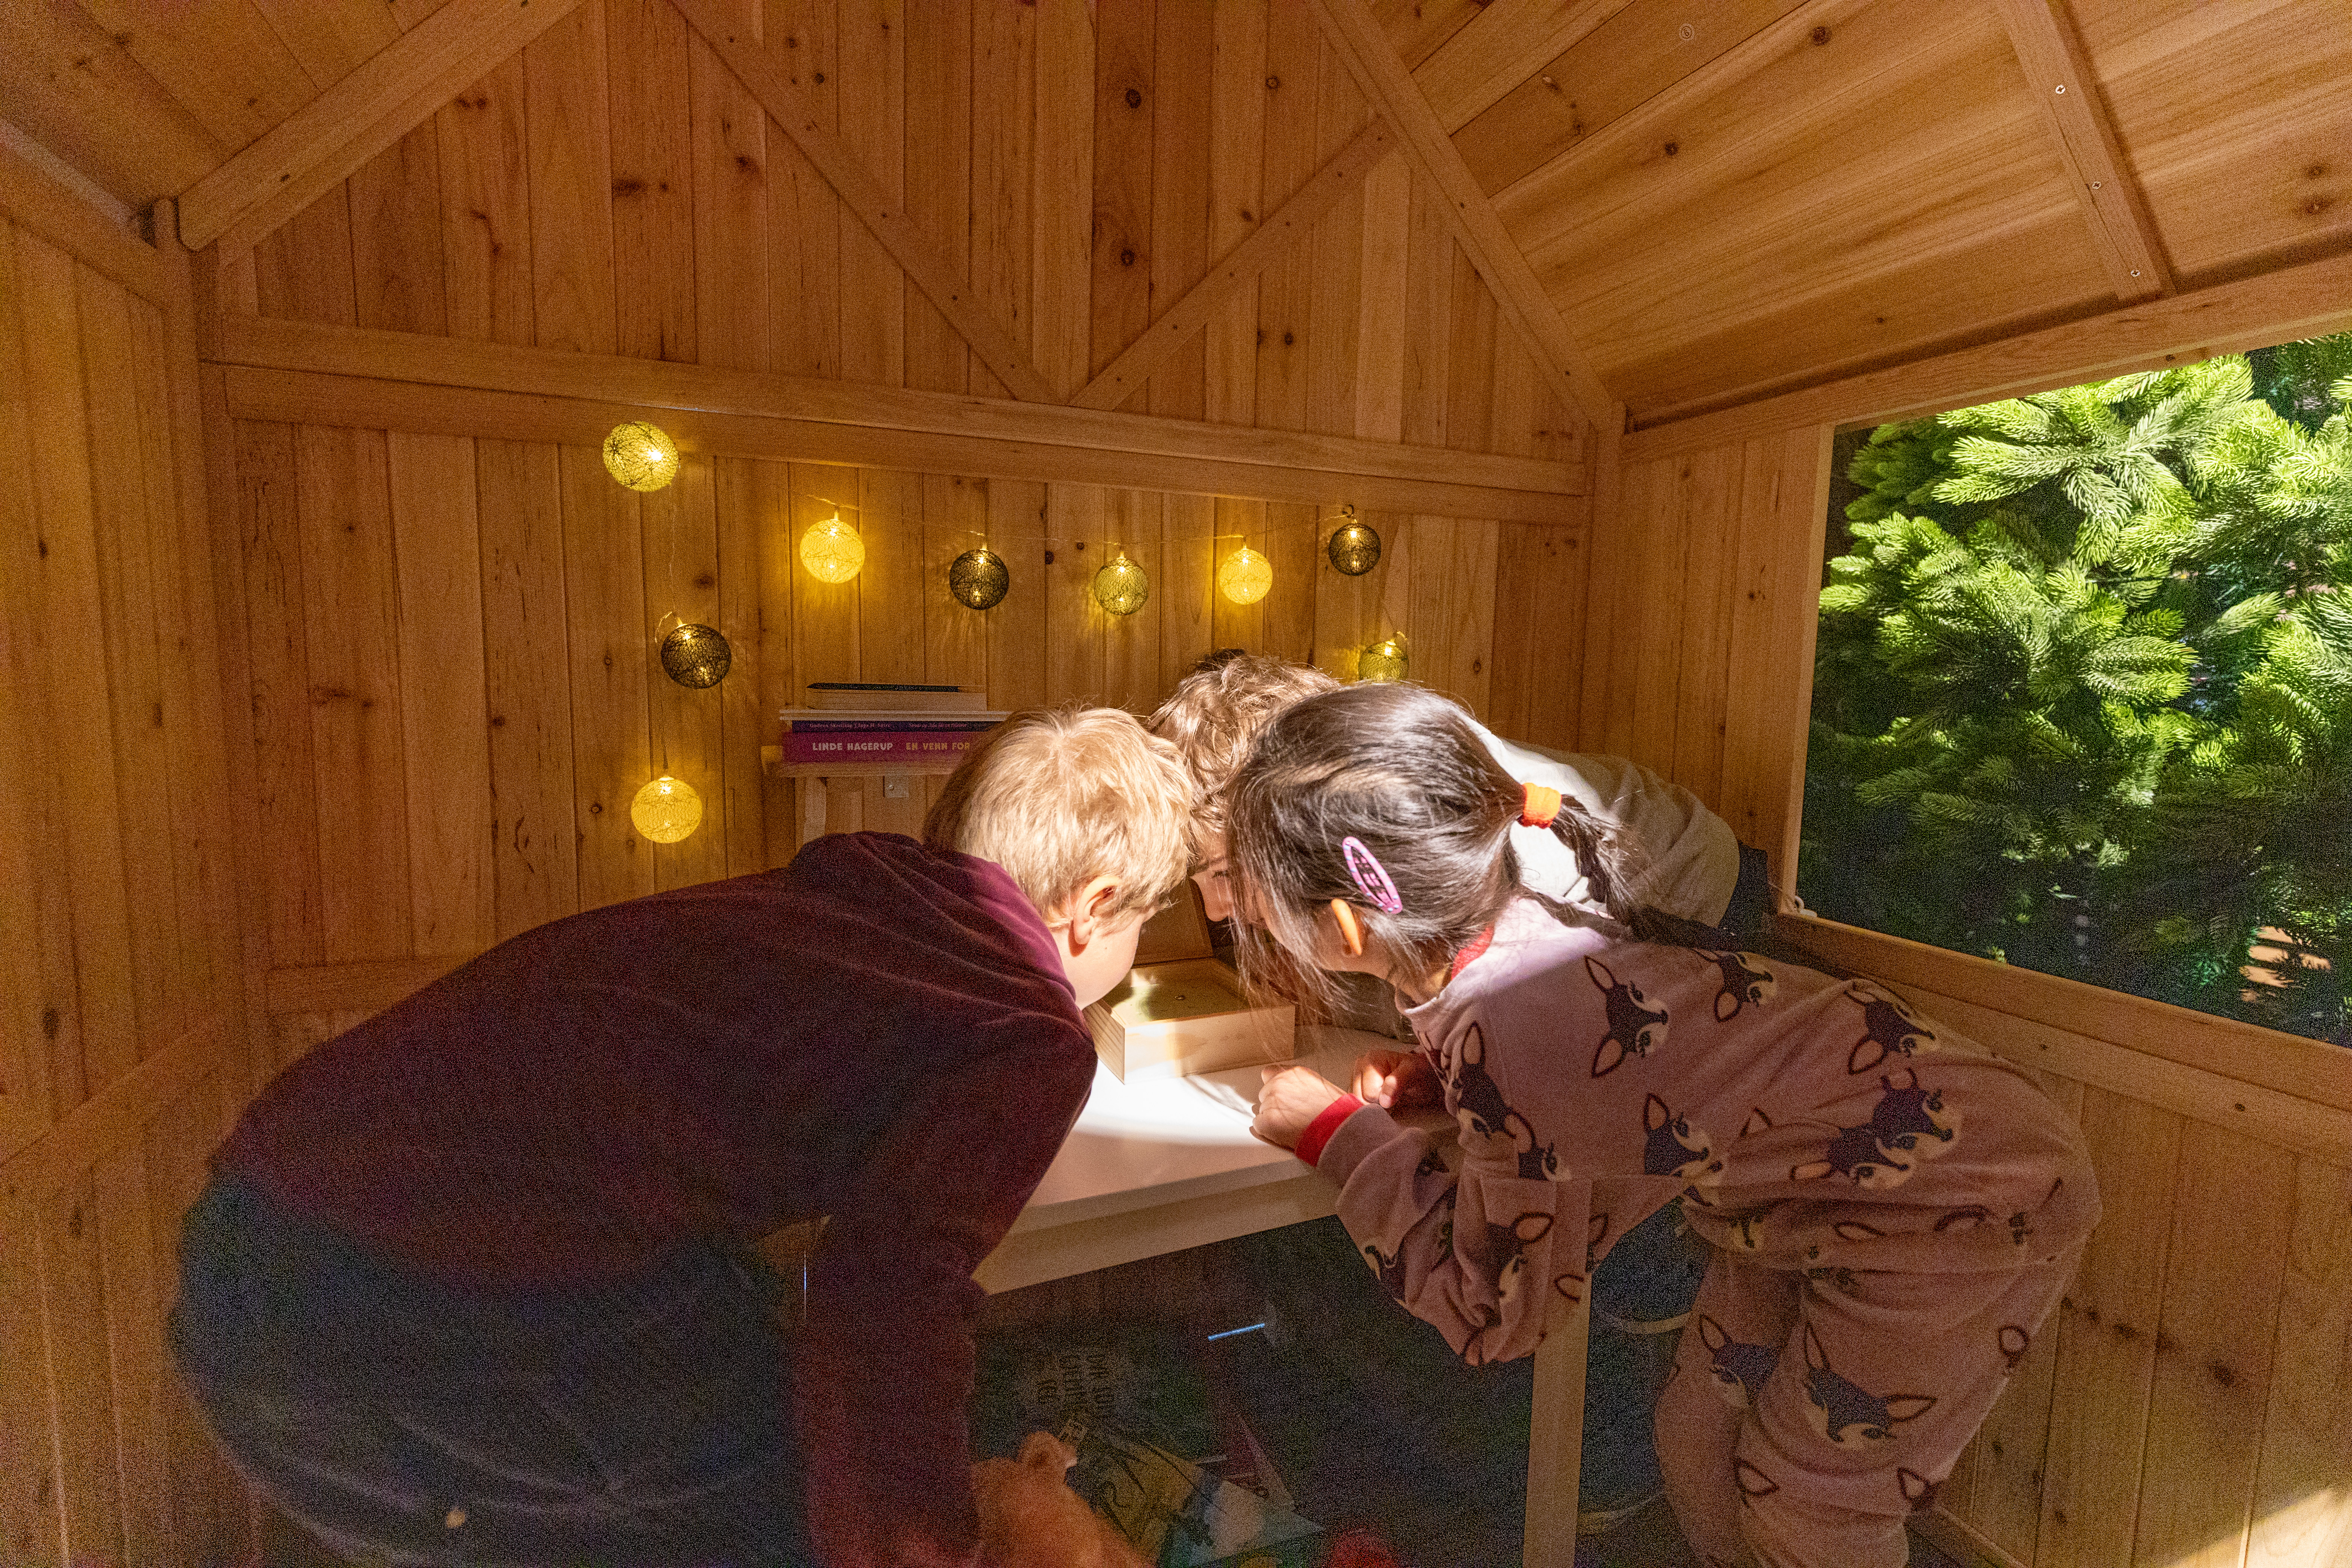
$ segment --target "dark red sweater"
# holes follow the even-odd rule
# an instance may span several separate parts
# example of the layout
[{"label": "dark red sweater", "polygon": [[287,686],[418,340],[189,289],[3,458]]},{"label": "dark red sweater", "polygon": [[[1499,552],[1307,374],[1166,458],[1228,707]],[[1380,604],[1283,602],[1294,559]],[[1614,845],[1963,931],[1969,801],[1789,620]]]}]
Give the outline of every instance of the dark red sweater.
[{"label": "dark red sweater", "polygon": [[808,1317],[795,1346],[797,1414],[809,1470],[810,1527],[827,1568],[966,1562],[974,1539],[965,1407],[973,1369],[969,1318],[981,1295],[971,1272],[1005,1233],[1046,1169],[1087,1096],[1096,1059],[1047,928],[996,866],[887,835],[842,835],[813,843],[786,869],[680,889],[569,917],[511,939],[310,1055],[269,1085],[215,1157],[291,1207],[453,1284],[495,1287],[584,1283],[628,1275],[694,1234],[754,1238],[800,1218],[832,1216],[811,1271]]}]

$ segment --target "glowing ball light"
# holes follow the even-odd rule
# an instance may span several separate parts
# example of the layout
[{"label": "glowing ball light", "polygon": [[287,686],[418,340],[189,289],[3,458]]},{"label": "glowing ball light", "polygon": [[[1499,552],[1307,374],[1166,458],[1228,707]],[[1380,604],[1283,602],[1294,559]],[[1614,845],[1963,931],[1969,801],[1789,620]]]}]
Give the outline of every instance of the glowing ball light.
[{"label": "glowing ball light", "polygon": [[950,565],[949,581],[951,595],[965,605],[976,609],[988,609],[1002,601],[1009,589],[1009,571],[1003,560],[983,546],[957,556]]},{"label": "glowing ball light", "polygon": [[1101,568],[1095,576],[1092,586],[1093,596],[1108,612],[1123,616],[1135,613],[1147,602],[1150,587],[1148,576],[1142,568],[1127,557],[1122,550],[1114,560]]},{"label": "glowing ball light", "polygon": [[866,560],[866,548],[856,530],[844,522],[837,512],[827,520],[813,525],[803,534],[798,550],[800,560],[809,572],[824,583],[844,584],[856,576]]},{"label": "glowing ball light", "polygon": [[1391,636],[1363,648],[1358,662],[1359,679],[1379,681],[1395,681],[1406,679],[1409,669],[1409,656],[1403,638]]},{"label": "glowing ball light", "polygon": [[1328,542],[1327,552],[1335,569],[1346,575],[1360,575],[1370,571],[1380,560],[1381,542],[1377,531],[1360,521],[1351,521],[1334,531]]},{"label": "glowing ball light", "polygon": [[1270,589],[1274,578],[1271,564],[1266,557],[1244,545],[1229,555],[1221,564],[1217,574],[1217,584],[1223,595],[1234,604],[1248,605],[1263,598]]},{"label": "glowing ball light", "polygon": [[676,843],[690,836],[700,824],[704,806],[698,793],[685,782],[664,774],[643,786],[633,799],[630,810],[633,824],[645,838],[657,844]]},{"label": "glowing ball light", "polygon": [[731,665],[731,647],[723,636],[711,626],[688,623],[672,629],[659,646],[659,658],[667,676],[683,687],[698,689],[712,687],[724,678]]},{"label": "glowing ball light", "polygon": [[603,461],[613,477],[624,486],[638,491],[655,491],[673,481],[679,470],[681,458],[677,445],[656,426],[646,422],[627,422],[614,428],[603,445]]}]

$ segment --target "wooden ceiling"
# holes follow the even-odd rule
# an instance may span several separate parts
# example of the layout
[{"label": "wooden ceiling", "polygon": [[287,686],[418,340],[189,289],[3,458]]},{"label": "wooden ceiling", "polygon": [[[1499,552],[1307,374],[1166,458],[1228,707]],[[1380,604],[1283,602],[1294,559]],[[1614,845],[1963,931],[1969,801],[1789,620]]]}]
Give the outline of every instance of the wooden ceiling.
[{"label": "wooden ceiling", "polygon": [[[1266,0],[1276,26],[1318,26],[1437,189],[1513,325],[1596,418],[1622,401],[1636,427],[2342,250],[2352,242],[2352,26],[2339,0]],[[442,0],[0,0],[0,113],[130,205],[189,192],[356,74],[411,65],[396,47],[442,8]],[[717,9],[755,33],[925,4],[988,8],[1016,0],[728,0]],[[1155,0],[1094,0],[1097,27],[1127,25]],[[1211,0],[1156,0],[1199,9],[1199,28],[1212,28]],[[419,101],[402,110],[421,123],[439,105]]]}]

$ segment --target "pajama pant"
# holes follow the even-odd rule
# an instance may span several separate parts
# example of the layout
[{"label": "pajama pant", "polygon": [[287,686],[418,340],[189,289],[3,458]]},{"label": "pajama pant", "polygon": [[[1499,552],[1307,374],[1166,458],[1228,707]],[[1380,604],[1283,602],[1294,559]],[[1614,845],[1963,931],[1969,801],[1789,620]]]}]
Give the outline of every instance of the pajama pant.
[{"label": "pajama pant", "polygon": [[1923,1274],[1842,1270],[1816,1279],[1718,1251],[1701,1287],[1655,1419],[1657,1447],[1670,1503],[1691,1546],[1709,1568],[1899,1568],[1909,1560],[1905,1518],[1930,1503],[2075,1271],[2080,1245],[2053,1262],[1991,1273]]}]

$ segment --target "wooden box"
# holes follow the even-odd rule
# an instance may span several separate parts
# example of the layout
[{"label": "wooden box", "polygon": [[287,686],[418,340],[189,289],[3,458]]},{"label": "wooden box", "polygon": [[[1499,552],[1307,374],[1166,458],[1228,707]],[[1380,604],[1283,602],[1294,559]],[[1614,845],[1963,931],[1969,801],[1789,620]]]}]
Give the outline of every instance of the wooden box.
[{"label": "wooden box", "polygon": [[1287,1061],[1294,1054],[1297,1014],[1289,1004],[1255,1008],[1246,1001],[1235,969],[1213,956],[1208,926],[1192,883],[1186,881],[1170,908],[1148,921],[1139,942],[1136,965],[1120,985],[1086,1010],[1098,1056],[1123,1082]]}]

